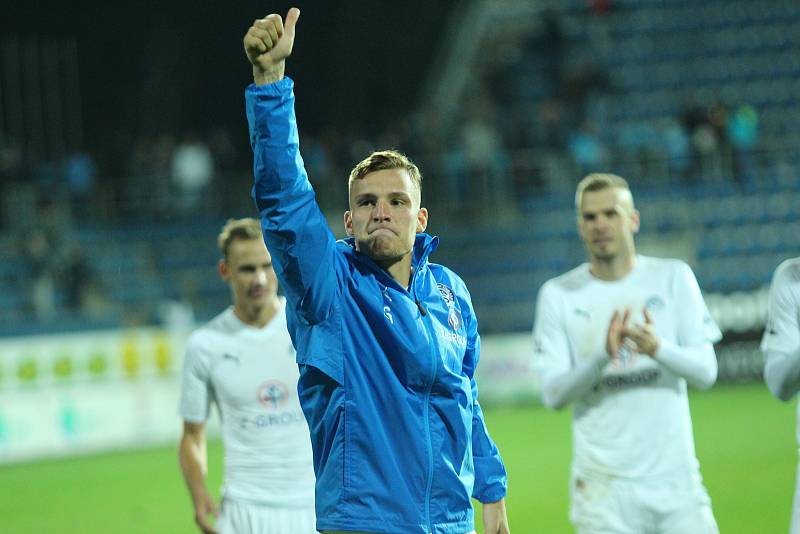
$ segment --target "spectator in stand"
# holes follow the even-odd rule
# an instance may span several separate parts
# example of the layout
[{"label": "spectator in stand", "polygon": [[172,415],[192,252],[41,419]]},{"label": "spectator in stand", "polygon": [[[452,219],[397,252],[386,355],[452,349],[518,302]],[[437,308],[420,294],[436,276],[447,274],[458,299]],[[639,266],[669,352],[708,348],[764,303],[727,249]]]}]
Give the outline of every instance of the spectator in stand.
[{"label": "spectator in stand", "polygon": [[201,199],[211,183],[214,172],[214,161],[209,147],[195,133],[191,132],[185,138],[173,151],[171,161],[171,170],[172,180],[177,189],[175,197],[175,204],[179,211],[187,212],[197,207]]},{"label": "spectator in stand", "polygon": [[759,134],[759,119],[757,110],[752,106],[745,104],[738,107],[734,110],[727,125],[727,132],[732,152],[732,159],[733,175],[740,187],[745,188],[749,187],[756,180],[754,153],[757,147]]}]

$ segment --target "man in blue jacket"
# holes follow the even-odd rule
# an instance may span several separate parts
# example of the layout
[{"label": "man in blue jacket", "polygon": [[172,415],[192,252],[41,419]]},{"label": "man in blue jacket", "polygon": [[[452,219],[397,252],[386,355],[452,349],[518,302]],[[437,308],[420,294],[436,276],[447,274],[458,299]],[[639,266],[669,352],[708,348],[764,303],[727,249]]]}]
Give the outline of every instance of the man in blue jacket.
[{"label": "man in blue jacket", "polygon": [[416,166],[399,152],[374,152],[352,170],[349,182],[350,209],[343,218],[349,239],[336,241],[319,209],[300,156],[292,80],[284,77],[285,59],[291,54],[299,10],[292,8],[284,21],[276,14],[255,21],[244,38],[245,51],[253,67],[254,83],[246,89],[246,103],[254,161],[255,185],[253,191],[265,239],[287,299],[287,319],[300,366],[299,395],[311,433],[316,477],[317,529],[326,532],[466,534],[474,530],[471,496],[482,502],[486,534],[509,533],[505,509],[506,472],[499,454],[485,427],[473,375],[481,352],[476,319],[464,281],[447,268],[427,261],[439,240],[424,233],[429,213],[421,204],[421,176]]}]

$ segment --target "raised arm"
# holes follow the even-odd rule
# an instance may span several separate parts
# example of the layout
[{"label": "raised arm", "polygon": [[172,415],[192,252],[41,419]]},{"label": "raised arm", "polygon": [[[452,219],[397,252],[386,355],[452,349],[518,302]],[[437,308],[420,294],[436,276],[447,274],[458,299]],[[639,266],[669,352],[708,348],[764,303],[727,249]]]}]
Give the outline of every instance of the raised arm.
[{"label": "raised arm", "polygon": [[244,45],[246,54],[253,67],[253,77],[255,85],[262,85],[274,83],[284,78],[285,60],[291,55],[295,37],[295,28],[300,15],[299,9],[293,7],[287,14],[285,25],[279,14],[271,14],[264,18],[255,20],[244,37]]},{"label": "raised arm", "polygon": [[293,8],[287,13],[285,25],[279,15],[273,14],[255,21],[244,37],[244,46],[247,57],[253,68],[254,84],[247,88],[246,101],[251,143],[254,154],[254,183],[253,196],[259,211],[265,240],[275,263],[275,269],[290,305],[307,322],[312,324],[322,321],[328,316],[336,287],[333,268],[335,240],[318,206],[299,151],[299,138],[294,109],[293,81],[284,77],[286,58],[292,53],[299,10]]}]

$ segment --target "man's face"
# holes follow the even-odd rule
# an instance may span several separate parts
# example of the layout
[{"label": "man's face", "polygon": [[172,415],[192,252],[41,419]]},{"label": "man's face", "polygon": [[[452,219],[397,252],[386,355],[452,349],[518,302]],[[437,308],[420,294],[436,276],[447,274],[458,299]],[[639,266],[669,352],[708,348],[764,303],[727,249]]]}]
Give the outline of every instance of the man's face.
[{"label": "man's face", "polygon": [[373,172],[353,182],[350,192],[350,211],[345,212],[344,221],[347,233],[355,238],[356,249],[377,262],[396,261],[411,253],[416,233],[424,231],[427,224],[427,210],[420,207],[420,192],[414,185],[406,169],[387,169]]},{"label": "man's face", "polygon": [[275,296],[277,291],[277,279],[272,267],[271,258],[262,239],[235,239],[229,246],[227,261],[221,261],[219,267],[220,276],[231,286],[235,306],[249,309],[262,306]]},{"label": "man's face", "polygon": [[583,194],[578,223],[579,233],[592,259],[610,260],[622,254],[634,252],[633,237],[639,228],[639,213],[633,209],[632,199],[629,192],[618,188],[609,188],[597,191],[590,191]]}]

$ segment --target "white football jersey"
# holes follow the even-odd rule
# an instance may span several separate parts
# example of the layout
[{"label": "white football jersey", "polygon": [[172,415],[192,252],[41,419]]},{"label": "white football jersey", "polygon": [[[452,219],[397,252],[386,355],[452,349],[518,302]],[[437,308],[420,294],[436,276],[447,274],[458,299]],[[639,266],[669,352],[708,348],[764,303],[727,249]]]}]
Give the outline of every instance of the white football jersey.
[{"label": "white football jersey", "polygon": [[[614,310],[631,309],[629,324],[644,323],[643,308],[649,310],[658,337],[684,347],[695,347],[720,340],[721,333],[709,313],[691,269],[682,261],[638,256],[634,269],[620,281],[604,281],[592,276],[587,263],[545,283],[540,290],[534,329],[534,364],[540,375],[564,372],[582,361],[604,355],[608,326]],[[674,374],[646,355],[623,352],[619,364],[606,365],[599,380],[587,394],[575,401],[573,408],[573,470],[587,476],[610,476],[634,479],[697,471],[698,463],[695,454],[685,380]]]},{"label": "white football jersey", "polygon": [[[783,262],[776,270],[770,288],[768,311],[768,319],[761,345],[761,350],[766,354],[772,351],[788,354],[795,354],[800,346],[800,258],[794,258]],[[797,421],[797,439],[800,444],[800,404],[798,404]]]},{"label": "white football jersey", "polygon": [[180,408],[180,415],[188,422],[204,422],[209,418],[211,402],[217,405],[220,414],[225,463],[223,495],[234,500],[282,506],[314,506],[314,478],[309,431],[299,403],[297,388],[299,373],[286,323],[285,303],[282,299],[282,307],[269,324],[262,328],[253,327],[239,320],[230,308],[193,333],[188,340],[184,364]]}]

